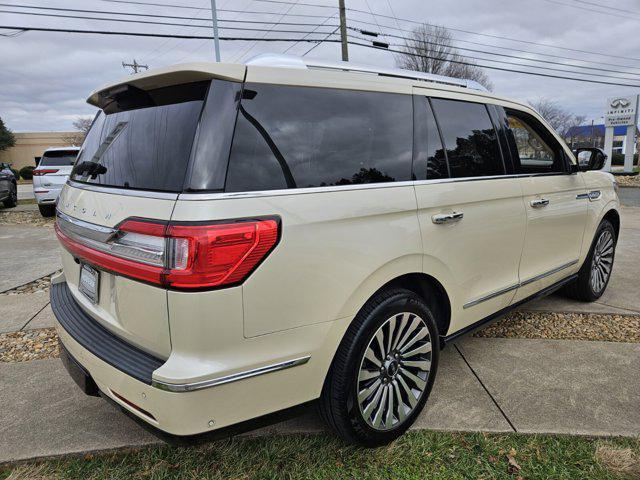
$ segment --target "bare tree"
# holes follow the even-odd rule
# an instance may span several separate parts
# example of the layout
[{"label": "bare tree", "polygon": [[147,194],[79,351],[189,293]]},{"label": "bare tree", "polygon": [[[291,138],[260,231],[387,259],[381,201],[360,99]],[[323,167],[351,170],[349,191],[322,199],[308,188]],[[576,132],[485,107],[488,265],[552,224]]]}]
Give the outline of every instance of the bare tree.
[{"label": "bare tree", "polygon": [[89,117],[79,117],[73,122],[73,126],[77,132],[73,132],[62,137],[63,141],[69,144],[75,146],[80,146],[83,142],[93,122],[93,119]]},{"label": "bare tree", "polygon": [[453,40],[450,32],[446,27],[434,25],[423,24],[415,28],[401,49],[403,53],[396,55],[396,63],[400,68],[477,81],[490,90],[494,87],[485,72],[471,60],[460,53],[453,45]]},{"label": "bare tree", "polygon": [[583,124],[586,118],[585,116],[576,115],[571,113],[559,105],[558,103],[547,98],[541,98],[535,101],[529,101],[529,103],[561,136],[566,136],[572,127],[579,126]]}]

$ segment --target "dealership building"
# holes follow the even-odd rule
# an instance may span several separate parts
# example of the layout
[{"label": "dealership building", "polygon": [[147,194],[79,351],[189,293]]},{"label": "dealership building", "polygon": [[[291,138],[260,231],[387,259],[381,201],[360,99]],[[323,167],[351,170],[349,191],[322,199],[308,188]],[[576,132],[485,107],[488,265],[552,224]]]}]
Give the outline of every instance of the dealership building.
[{"label": "dealership building", "polygon": [[27,165],[35,166],[46,149],[50,147],[64,147],[69,145],[69,138],[73,138],[78,132],[14,132],[15,142],[15,146],[0,152],[0,162],[7,163],[12,163],[12,168],[18,170]]}]

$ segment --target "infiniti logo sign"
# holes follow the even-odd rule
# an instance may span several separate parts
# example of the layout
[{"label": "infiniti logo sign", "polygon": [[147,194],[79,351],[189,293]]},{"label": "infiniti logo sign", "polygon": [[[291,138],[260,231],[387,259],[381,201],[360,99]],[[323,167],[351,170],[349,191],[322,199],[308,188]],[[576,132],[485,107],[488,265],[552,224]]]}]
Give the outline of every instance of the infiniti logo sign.
[{"label": "infiniti logo sign", "polygon": [[613,100],[612,100],[610,104],[611,108],[624,108],[629,107],[630,103],[629,99],[623,98],[617,98]]}]

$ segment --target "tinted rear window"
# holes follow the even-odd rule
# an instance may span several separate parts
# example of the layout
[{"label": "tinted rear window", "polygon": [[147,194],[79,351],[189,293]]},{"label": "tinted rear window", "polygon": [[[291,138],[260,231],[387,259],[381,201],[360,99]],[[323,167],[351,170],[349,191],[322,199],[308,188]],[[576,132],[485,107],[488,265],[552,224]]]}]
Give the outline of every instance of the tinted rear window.
[{"label": "tinted rear window", "polygon": [[226,185],[226,191],[249,191],[400,181],[411,180],[412,132],[412,100],[410,95],[313,88],[247,84],[241,101],[231,153]]},{"label": "tinted rear window", "polygon": [[199,82],[145,92],[135,89],[130,89],[114,96],[113,100],[96,119],[83,145],[72,175],[73,180],[101,185],[124,188],[177,192],[182,191],[192,145],[209,82]]},{"label": "tinted rear window", "polygon": [[450,174],[454,178],[481,176],[504,175],[505,171],[497,136],[485,105],[481,104],[461,101],[438,99],[434,98],[432,101],[433,109],[441,131],[446,150]]},{"label": "tinted rear window", "polygon": [[55,150],[57,151],[48,151],[42,156],[38,165],[41,166],[72,166],[75,162],[78,152],[77,150],[59,150],[61,151]]}]

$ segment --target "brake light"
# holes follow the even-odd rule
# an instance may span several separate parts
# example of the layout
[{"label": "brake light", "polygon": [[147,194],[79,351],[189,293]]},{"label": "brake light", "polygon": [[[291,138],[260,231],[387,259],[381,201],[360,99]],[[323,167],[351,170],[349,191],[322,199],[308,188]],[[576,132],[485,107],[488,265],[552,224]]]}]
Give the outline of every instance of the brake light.
[{"label": "brake light", "polygon": [[48,174],[55,173],[59,171],[59,169],[34,169],[32,173],[33,176],[40,176]]},{"label": "brake light", "polygon": [[132,278],[174,289],[205,289],[239,284],[246,279],[260,262],[266,258],[278,242],[280,226],[278,219],[266,218],[204,224],[164,223],[142,219],[128,219],[120,225],[115,235],[108,242],[100,243],[65,233],[56,223],[56,232],[62,244],[75,256],[106,270]]}]

